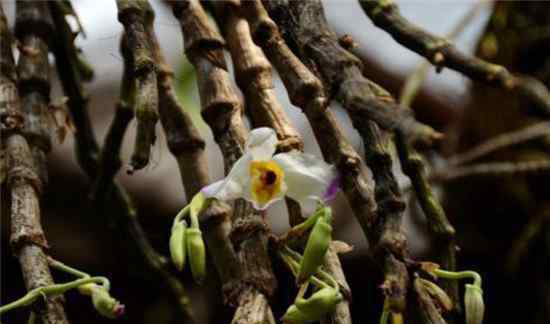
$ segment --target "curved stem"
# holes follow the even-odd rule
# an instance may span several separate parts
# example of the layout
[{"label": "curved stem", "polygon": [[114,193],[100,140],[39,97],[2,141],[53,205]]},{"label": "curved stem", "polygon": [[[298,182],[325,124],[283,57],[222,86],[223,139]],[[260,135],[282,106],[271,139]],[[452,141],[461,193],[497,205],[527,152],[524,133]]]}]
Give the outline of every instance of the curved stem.
[{"label": "curved stem", "polygon": [[109,284],[110,286],[108,279],[104,277],[90,277],[86,278],[80,279],[66,283],[40,287],[29,291],[26,295],[19,299],[4,306],[0,307],[0,314],[2,314],[16,308],[27,306],[31,304],[38,298],[42,296],[47,296],[58,295],[62,294],[71,289],[73,289],[85,284],[92,283],[100,283],[108,290]]},{"label": "curved stem", "polygon": [[473,284],[481,288],[482,280],[481,276],[477,273],[473,271],[465,271],[457,272],[447,271],[439,269],[434,269],[434,273],[437,277],[441,277],[441,278],[453,280],[468,279],[470,278],[474,280]]}]

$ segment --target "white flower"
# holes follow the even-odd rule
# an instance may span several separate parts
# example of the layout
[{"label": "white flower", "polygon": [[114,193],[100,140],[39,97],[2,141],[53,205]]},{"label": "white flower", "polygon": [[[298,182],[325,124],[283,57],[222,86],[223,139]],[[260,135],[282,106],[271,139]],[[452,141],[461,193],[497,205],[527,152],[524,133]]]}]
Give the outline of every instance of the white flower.
[{"label": "white flower", "polygon": [[203,194],[207,197],[212,197],[226,201],[243,198],[251,202],[256,209],[265,210],[270,204],[287,196],[299,202],[304,211],[312,211],[319,200],[324,201],[332,199],[339,189],[339,178],[335,167],[312,155],[296,151],[274,155],[278,141],[274,129],[264,127],[252,130],[247,141],[244,154],[234,165],[227,177],[202,189]]}]

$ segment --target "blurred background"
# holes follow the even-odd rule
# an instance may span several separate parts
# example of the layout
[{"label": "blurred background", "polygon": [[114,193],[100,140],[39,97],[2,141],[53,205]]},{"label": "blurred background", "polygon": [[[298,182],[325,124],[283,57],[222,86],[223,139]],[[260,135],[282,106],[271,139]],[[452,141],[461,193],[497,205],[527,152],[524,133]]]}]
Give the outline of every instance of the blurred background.
[{"label": "blurred background", "polygon": [[[169,301],[170,296],[154,283],[148,282],[141,269],[132,264],[119,238],[111,233],[104,217],[95,214],[87,198],[90,183],[75,161],[72,137],[68,136],[63,143],[55,142],[49,161],[50,180],[44,196],[42,222],[51,247],[51,255],[65,263],[93,274],[105,275],[112,280],[113,294],[127,305],[128,314],[120,323],[176,323],[177,319]],[[75,0],[73,4],[87,34],[76,41],[95,70],[95,80],[86,86],[91,96],[89,108],[96,134],[102,140],[112,119],[122,71],[122,60],[118,47],[122,26],[118,21],[115,1]],[[176,162],[169,153],[159,124],[152,162],[145,170],[126,175],[136,125],[132,122],[124,142],[123,159],[125,163],[118,177],[129,191],[139,209],[139,219],[153,245],[160,251],[167,254],[167,245],[172,218],[187,201],[180,180]],[[339,35],[349,34],[358,45],[353,51],[365,61],[365,75],[397,95],[405,79],[424,59],[397,44],[389,35],[373,26],[356,1],[324,0],[327,19]],[[201,117],[194,71],[183,54],[181,31],[169,8],[159,1],[150,0],[156,13],[155,28],[165,55],[176,72],[176,86],[179,98],[206,140],[210,174],[213,180],[220,179],[224,173],[221,154]],[[377,293],[375,274],[366,254],[366,241],[346,202],[341,197],[335,201],[335,238],[353,244],[354,251],[342,256],[344,269],[355,297],[352,309],[354,319],[359,323],[378,316],[381,308],[374,300]],[[456,131],[458,121],[477,99],[470,82],[455,72],[445,69],[437,75],[432,69],[413,106],[419,119],[443,131]],[[477,3],[473,1],[459,1],[397,0],[403,15],[426,29],[439,35],[446,35]],[[211,272],[204,288],[194,285],[187,273],[181,275],[200,323],[227,323],[232,310],[223,306],[215,273],[210,265]],[[1,292],[2,304],[24,294],[19,265],[8,250],[9,222],[4,211],[2,217]],[[460,49],[469,53],[477,52],[492,11],[492,4],[479,7],[477,14],[455,41]],[[304,139],[306,151],[319,155],[320,151],[305,116],[290,103],[280,80],[276,75],[275,84],[279,99]],[[67,312],[73,323],[108,323],[95,313],[88,299],[70,291],[67,295]],[[405,226],[412,254],[420,258],[430,255],[421,220],[411,220],[408,211]],[[270,209],[268,220],[275,232],[281,232],[289,227],[283,202]],[[341,108],[333,104],[339,120],[355,149],[363,154],[361,140]],[[495,290],[485,294],[488,301],[488,319],[497,320],[495,305],[503,306]],[[25,323],[27,314],[25,310],[17,310],[5,317],[4,323]],[[489,268],[476,268],[478,254],[465,251],[462,264],[483,272]],[[12,27],[15,9],[14,0],[3,0],[2,4]],[[292,284],[280,264],[276,265],[282,287]],[[452,205],[451,216],[467,212],[458,199]],[[521,318],[525,309],[508,309],[508,317]],[[55,82],[52,98],[62,96],[59,85]],[[408,184],[396,166],[401,186],[406,188]],[[56,281],[68,280],[67,276],[55,274]],[[496,185],[484,183],[484,189]],[[275,312],[283,312],[284,308],[274,308]],[[498,231],[499,224],[493,224],[493,229]],[[542,6],[548,14],[550,8]],[[488,276],[489,288],[492,279]]]}]

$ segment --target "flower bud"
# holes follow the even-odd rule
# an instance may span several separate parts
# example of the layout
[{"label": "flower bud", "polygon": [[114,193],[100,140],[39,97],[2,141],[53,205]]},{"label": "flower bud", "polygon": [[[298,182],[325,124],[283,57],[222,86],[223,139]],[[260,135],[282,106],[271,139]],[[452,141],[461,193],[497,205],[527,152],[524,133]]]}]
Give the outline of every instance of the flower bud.
[{"label": "flower bud", "polygon": [[108,291],[104,288],[96,285],[92,290],[91,296],[94,307],[100,314],[108,318],[114,319],[119,317],[123,315],[125,310],[125,306],[115,299],[111,297]]},{"label": "flower bud", "polygon": [[205,246],[200,229],[196,228],[188,228],[186,231],[186,239],[187,253],[189,257],[190,265],[192,274],[195,281],[200,284],[204,279],[206,275],[206,259]]},{"label": "flower bud", "polygon": [[334,311],[338,303],[342,301],[343,298],[341,293],[336,289],[331,287],[327,287],[321,289],[313,294],[307,299],[297,300],[295,304],[300,311],[316,321],[326,314]]},{"label": "flower bud", "polygon": [[309,320],[306,315],[297,308],[296,305],[291,305],[283,316],[282,319],[283,323],[287,324],[301,324],[313,322],[315,320]]},{"label": "flower bud", "polygon": [[173,226],[170,238],[169,244],[171,259],[178,271],[182,271],[184,269],[186,256],[186,242],[185,238],[186,228],[186,222],[182,221],[178,222]]},{"label": "flower bud", "polygon": [[93,291],[96,287],[100,287],[97,284],[93,283],[89,283],[87,284],[81,285],[77,288],[80,293],[87,296],[91,296],[93,292]]},{"label": "flower bud", "polygon": [[[331,241],[332,227],[326,218],[330,219],[330,214],[327,217],[323,216],[319,217],[311,232],[305,247],[302,260],[301,260],[299,272],[297,278],[298,283],[301,283],[305,281],[312,275],[316,273],[319,267],[324,262],[324,257],[329,247]],[[329,208],[323,208],[326,212],[331,213]]]},{"label": "flower bud", "polygon": [[485,308],[483,298],[483,294],[482,290],[479,286],[471,284],[465,284],[465,295],[464,299],[465,307],[466,324],[481,324],[483,320],[484,316],[484,310]]}]

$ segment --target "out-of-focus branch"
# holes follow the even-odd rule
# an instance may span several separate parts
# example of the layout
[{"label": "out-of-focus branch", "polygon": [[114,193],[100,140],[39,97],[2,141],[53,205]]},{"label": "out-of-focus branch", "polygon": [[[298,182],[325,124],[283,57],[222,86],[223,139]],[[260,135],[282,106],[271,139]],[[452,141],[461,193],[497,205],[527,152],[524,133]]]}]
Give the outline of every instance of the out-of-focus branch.
[{"label": "out-of-focus branch", "polygon": [[[48,265],[45,252],[48,246],[40,220],[40,195],[42,187],[42,182],[37,165],[28,142],[25,137],[31,137],[31,132],[23,132],[24,127],[29,124],[30,113],[22,109],[16,84],[17,80],[15,66],[12,54],[12,39],[2,7],[0,6],[0,71],[0,128],[3,146],[5,146],[8,160],[7,167],[7,182],[10,193],[10,207],[11,233],[10,242],[12,250],[20,262],[25,285],[28,291],[54,283]],[[25,43],[29,51],[37,48],[29,46],[31,42],[35,44],[44,41],[36,35],[31,35],[30,30],[41,30],[52,27],[43,2],[29,2],[24,4],[17,3],[17,11],[16,24],[20,25],[18,31],[20,39],[28,39]],[[38,56],[37,60],[28,59],[21,62],[28,66],[18,69],[26,71],[26,92],[32,94],[33,88],[29,83],[30,77],[34,76],[39,84],[43,82],[42,87],[47,99],[49,95],[48,63],[46,59],[46,69],[39,65],[45,63],[40,59],[43,53],[31,52]],[[48,324],[69,324],[64,309],[62,296],[45,298],[44,308],[40,309],[40,316],[43,323]],[[21,24],[30,24],[29,30],[22,30]],[[47,59],[47,48],[44,43],[45,50]],[[22,56],[30,53],[21,53]],[[36,70],[36,74],[30,72]]]},{"label": "out-of-focus branch", "polygon": [[429,146],[440,139],[441,135],[430,127],[417,122],[412,115],[412,111],[397,104],[392,100],[382,100],[376,96],[374,88],[378,86],[363,76],[361,61],[350,53],[339,44],[337,36],[328,25],[320,1],[309,1],[303,2],[283,0],[263,2],[271,16],[282,29],[283,35],[293,50],[297,51],[307,65],[321,76],[329,96],[338,100],[349,113],[355,128],[359,130],[366,127],[365,121],[373,120],[382,128],[388,130],[399,130],[405,133],[409,142],[419,146]]},{"label": "out-of-focus branch", "polygon": [[124,26],[133,68],[132,75],[135,80],[138,91],[135,98],[135,115],[137,122],[137,131],[134,149],[131,159],[131,163],[130,173],[143,168],[149,163],[151,148],[154,144],[156,138],[155,131],[155,126],[158,119],[158,99],[156,69],[154,58],[153,59],[145,28],[148,20],[153,19],[151,16],[152,10],[147,0],[117,0],[118,14],[118,19]]},{"label": "out-of-focus branch", "polygon": [[[97,164],[97,160],[99,155],[99,147],[94,135],[92,126],[88,115],[87,106],[90,98],[84,89],[83,84],[86,78],[82,73],[82,70],[78,68],[80,64],[79,49],[74,45],[75,34],[67,22],[66,17],[67,13],[62,1],[47,1],[55,26],[55,33],[56,37],[52,37],[52,48],[56,61],[55,66],[65,94],[68,98],[67,104],[74,124],[77,131],[75,147],[78,162],[85,172],[95,178]],[[74,10],[71,14],[76,17]]]},{"label": "out-of-focus branch", "polygon": [[[182,27],[185,51],[189,59],[196,69],[203,117],[210,126],[223,154],[227,172],[234,162],[242,155],[246,133],[241,117],[241,106],[230,80],[223,54],[224,43],[209,21],[199,1],[175,1],[173,5],[174,13]],[[253,322],[274,323],[274,319],[267,300],[273,294],[276,287],[276,281],[271,268],[271,263],[267,250],[266,226],[259,214],[253,212],[250,205],[241,200],[235,203],[233,233],[238,233],[239,241],[235,242],[240,262],[243,267],[243,286],[226,302],[239,306],[231,323],[249,323]]]},{"label": "out-of-focus branch", "polygon": [[468,151],[457,154],[448,158],[447,162],[452,166],[464,165],[485,156],[498,150],[531,140],[543,136],[550,136],[550,122],[545,121],[534,124],[518,130],[501,134],[490,139],[468,150]]},{"label": "out-of-focus branch", "polygon": [[533,102],[533,112],[546,117],[550,117],[550,93],[543,83],[534,78],[514,75],[508,71],[505,67],[487,62],[474,56],[468,55],[460,51],[448,40],[431,34],[407,20],[400,14],[398,6],[392,1],[372,0],[359,0],[362,8],[376,26],[383,29],[402,45],[424,57],[438,67],[447,67],[463,74],[474,80],[487,83],[507,90],[516,92]]},{"label": "out-of-focus branch", "polygon": [[[108,176],[104,178],[113,178],[120,167],[119,157],[115,155],[120,151],[120,145],[126,129],[128,116],[127,112],[117,109],[118,113],[106,139],[106,145],[112,154],[103,157],[100,163],[97,141],[86,110],[87,96],[82,85],[82,70],[78,68],[78,51],[75,46],[64,46],[68,44],[64,41],[56,44],[56,47],[62,45],[55,52],[57,62],[65,62],[57,65],[64,92],[69,98],[69,107],[75,122],[78,159],[81,167],[91,179],[95,179],[102,165],[113,163]],[[123,187],[116,180],[111,179],[111,183],[106,183],[106,192],[102,193],[103,203],[109,203],[110,211],[109,215],[114,217],[115,228],[118,232],[127,234],[136,248],[141,254],[144,265],[150,268],[151,277],[165,284],[172,294],[182,316],[192,322],[192,315],[189,310],[189,300],[186,294],[185,289],[179,279],[173,274],[167,259],[156,252],[152,247],[138,221],[136,211],[130,198]],[[72,35],[71,29],[66,23],[63,9],[50,2],[50,9],[55,18],[56,30],[65,41]],[[127,82],[123,87],[121,97],[126,97],[125,91],[131,91],[131,83]],[[128,79],[128,69],[124,78]],[[129,93],[127,99],[131,99]]]}]

